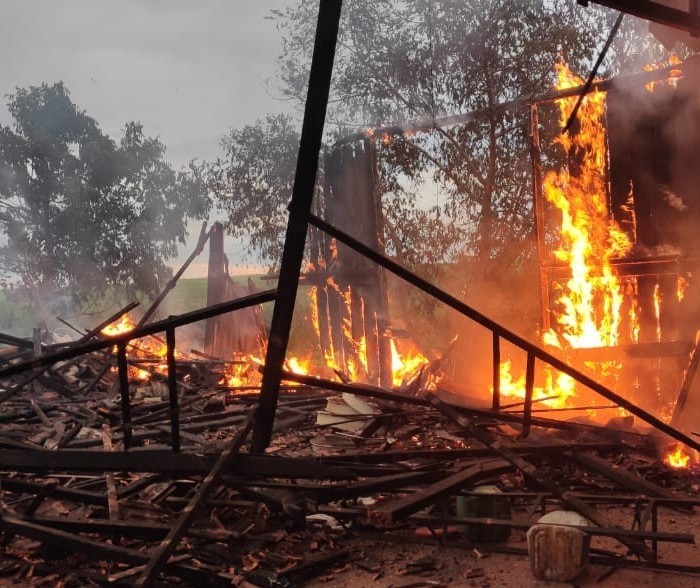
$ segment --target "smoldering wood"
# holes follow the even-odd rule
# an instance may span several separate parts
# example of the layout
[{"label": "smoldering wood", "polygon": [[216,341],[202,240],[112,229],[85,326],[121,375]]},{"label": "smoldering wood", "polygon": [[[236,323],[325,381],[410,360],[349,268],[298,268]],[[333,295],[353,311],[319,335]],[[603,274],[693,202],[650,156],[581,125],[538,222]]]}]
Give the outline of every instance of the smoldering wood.
[{"label": "smoldering wood", "polygon": [[631,402],[610,390],[590,377],[532,343],[492,320],[481,313],[411,272],[390,259],[374,251],[347,234],[319,218],[311,215],[309,222],[318,228],[344,242],[398,276],[488,329],[517,346],[533,354],[537,358],[566,374],[608,400],[617,404],[644,421],[675,439],[696,450],[700,450],[700,443],[680,432]]},{"label": "smoldering wood", "polygon": [[[256,306],[229,313],[210,317],[206,322],[204,340],[205,352],[213,356],[227,358],[232,357],[236,354],[245,355],[259,355],[266,334],[261,328],[262,321],[258,317],[260,311]],[[254,293],[249,289],[233,281],[229,274],[228,260],[224,252],[224,226],[217,221],[208,233],[210,244],[207,283],[207,307]]]},{"label": "smoldering wood", "polygon": [[15,375],[35,368],[39,368],[86,354],[103,350],[122,343],[127,344],[133,339],[137,339],[164,331],[170,327],[174,328],[197,322],[222,313],[260,304],[275,300],[276,290],[267,290],[256,294],[242,297],[234,300],[164,319],[119,335],[115,335],[108,340],[95,341],[73,346],[68,349],[45,354],[37,358],[0,369],[0,379]]},{"label": "smoldering wood", "polygon": [[160,571],[204,506],[207,499],[221,476],[231,465],[234,457],[239,451],[245,442],[252,428],[252,418],[242,428],[231,441],[228,447],[221,454],[184,510],[181,516],[158,548],[150,558],[143,572],[135,584],[144,588],[148,588],[152,585]]}]

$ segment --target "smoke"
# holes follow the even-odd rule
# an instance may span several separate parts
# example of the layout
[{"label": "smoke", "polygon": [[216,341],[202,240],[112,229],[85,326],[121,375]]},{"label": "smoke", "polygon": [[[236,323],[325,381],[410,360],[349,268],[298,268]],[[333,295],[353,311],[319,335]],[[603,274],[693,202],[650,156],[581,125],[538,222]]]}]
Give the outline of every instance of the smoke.
[{"label": "smoke", "polygon": [[661,188],[664,196],[664,201],[673,209],[679,212],[686,212],[689,208],[683,201],[683,199],[675,193],[667,188]]}]

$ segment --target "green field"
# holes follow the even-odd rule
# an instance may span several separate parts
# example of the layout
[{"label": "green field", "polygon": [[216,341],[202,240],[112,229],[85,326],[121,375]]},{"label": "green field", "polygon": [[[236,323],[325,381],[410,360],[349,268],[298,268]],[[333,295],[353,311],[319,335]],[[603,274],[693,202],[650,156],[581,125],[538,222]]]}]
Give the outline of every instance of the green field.
[{"label": "green field", "polygon": [[[12,292],[0,290],[0,332],[6,333],[21,337],[31,338],[33,328],[42,326],[42,314],[34,309],[28,308],[24,300]],[[124,305],[123,301],[117,301],[108,295],[98,301],[94,301],[82,309],[72,311],[55,302],[43,315],[48,317],[52,328],[58,327],[65,331],[71,331],[54,319],[57,314],[76,327],[82,329],[91,328]],[[157,318],[180,314],[206,307],[206,278],[180,279],[162,303]],[[291,353],[304,355],[315,354],[315,336],[309,318],[309,300],[306,288],[300,288],[297,305],[293,321],[290,348]],[[204,324],[200,323],[178,329],[178,335],[186,339],[188,344],[194,347],[202,346]],[[263,275],[250,276],[257,290],[267,290],[276,287],[276,281]],[[263,305],[263,314],[266,324],[270,323],[273,306],[271,302]],[[140,307],[133,312],[135,319],[149,306],[150,300],[142,298]],[[247,288],[248,276],[234,276],[234,280]]]}]

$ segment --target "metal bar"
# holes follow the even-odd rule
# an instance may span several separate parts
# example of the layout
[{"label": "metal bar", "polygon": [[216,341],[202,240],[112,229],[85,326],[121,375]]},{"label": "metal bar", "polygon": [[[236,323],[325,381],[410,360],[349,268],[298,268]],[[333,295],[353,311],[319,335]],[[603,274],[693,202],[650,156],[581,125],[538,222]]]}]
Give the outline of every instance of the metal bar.
[{"label": "metal bar", "polygon": [[523,415],[523,423],[521,435],[524,439],[528,436],[530,431],[532,419],[532,405],[534,385],[535,369],[535,357],[532,352],[528,352],[527,356],[526,369],[525,396]]},{"label": "metal bar", "polygon": [[175,352],[176,344],[174,327],[169,327],[166,331],[167,359],[167,377],[169,396],[169,402],[171,433],[171,446],[173,451],[177,453],[181,451],[179,420],[179,406]]},{"label": "metal bar", "polygon": [[123,443],[125,452],[131,447],[132,441],[131,409],[130,404],[128,374],[128,367],[126,355],[126,343],[120,342],[117,346],[118,379],[120,392],[122,415],[123,437]]},{"label": "metal bar", "polygon": [[43,355],[37,358],[4,368],[0,370],[0,379],[30,370],[73,358],[85,354],[109,348],[116,344],[125,344],[133,340],[164,331],[169,327],[178,327],[228,312],[272,301],[275,299],[276,290],[268,290],[220,304],[168,318],[117,336],[111,337],[107,340],[96,341],[74,346],[69,349]]},{"label": "metal bar", "polygon": [[493,332],[492,345],[492,367],[493,385],[492,410],[496,411],[496,412],[500,410],[500,362],[501,364],[500,355],[500,338],[497,332]]},{"label": "metal bar", "polygon": [[[652,532],[655,533],[658,531],[658,510],[656,501],[652,501]],[[652,550],[653,556],[652,563],[656,564],[658,561],[658,542],[656,539],[652,539]]]},{"label": "metal bar", "polygon": [[624,12],[643,19],[653,21],[657,23],[682,30],[692,34],[700,32],[700,19],[696,16],[688,12],[667,6],[651,0],[589,0],[598,4]]},{"label": "metal bar", "polygon": [[562,132],[564,134],[570,131],[585,96],[589,92],[597,74],[598,70],[604,59],[611,44],[615,37],[624,18],[624,14],[622,11],[618,16],[595,63],[573,108]]},{"label": "metal bar", "polygon": [[[498,104],[491,108],[487,108],[474,111],[442,117],[420,119],[398,125],[391,125],[379,127],[370,130],[351,134],[338,140],[336,144],[352,143],[367,137],[368,133],[377,138],[399,136],[424,131],[430,131],[440,127],[446,127],[459,124],[468,124],[482,119],[492,113],[502,113],[528,107],[534,104],[543,104],[562,99],[580,95],[584,85],[558,90],[552,90],[542,94],[532,96],[523,96],[516,99]],[[672,65],[658,70],[646,71],[636,74],[603,80],[592,84],[589,91],[607,91],[614,87],[618,84],[623,87],[627,87],[631,84],[638,84],[642,86],[648,82],[665,80],[671,70],[678,69],[679,65]],[[699,59],[694,56],[683,62],[687,64],[694,63]]]},{"label": "metal bar", "polygon": [[310,72],[306,103],[298,156],[278,285],[278,290],[273,313],[254,431],[251,450],[260,453],[268,446],[272,431],[282,375],[282,370],[287,348],[303,258],[309,217],[312,205],[332,73],[342,5],[342,0],[320,0],[315,40]]},{"label": "metal bar", "polygon": [[684,409],[690,390],[700,364],[700,341],[699,339],[694,348],[688,365],[685,371],[683,379],[671,421],[671,426],[677,426]]},{"label": "metal bar", "polygon": [[352,237],[312,214],[309,222],[387,269],[391,272],[488,329],[517,346],[531,353],[537,358],[571,377],[608,400],[617,404],[647,423],[688,446],[700,451],[700,443],[671,427],[662,421],[568,364],[564,361],[499,324],[468,305],[411,272],[399,264],[365,246]]},{"label": "metal bar", "polygon": [[[405,396],[365,384],[348,384],[324,379],[313,376],[293,373],[284,371],[283,376],[284,380],[323,388],[339,392],[347,392],[353,394],[420,406],[429,406],[428,402],[422,398]],[[522,423],[522,417],[519,413],[495,412],[490,410],[467,407],[456,407],[458,411],[474,416],[503,422]],[[582,430],[586,429],[592,431],[605,429],[601,426],[564,421],[539,417],[531,417],[531,424],[550,428],[565,429],[577,428]]]}]

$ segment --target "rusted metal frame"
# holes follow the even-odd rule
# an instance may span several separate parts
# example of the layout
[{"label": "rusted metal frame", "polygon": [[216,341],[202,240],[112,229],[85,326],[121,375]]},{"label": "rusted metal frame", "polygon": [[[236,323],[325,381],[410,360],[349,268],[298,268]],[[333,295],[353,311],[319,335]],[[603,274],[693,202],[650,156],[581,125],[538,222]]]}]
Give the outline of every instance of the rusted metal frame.
[{"label": "rusted metal frame", "polygon": [[110,348],[121,343],[127,344],[132,340],[162,332],[171,327],[175,328],[228,312],[272,301],[275,299],[275,290],[268,290],[205,308],[175,316],[135,329],[129,332],[111,337],[107,340],[94,341],[71,347],[71,348],[52,353],[46,354],[34,359],[0,369],[0,379],[27,371],[35,368],[39,368],[86,354]]},{"label": "rusted metal frame", "polygon": [[131,412],[128,375],[128,367],[126,353],[126,342],[121,342],[117,344],[117,356],[118,378],[121,405],[123,436],[123,446],[125,452],[132,446],[132,433]]},{"label": "rusted metal frame", "polygon": [[177,282],[195,258],[201,254],[206,243],[211,235],[211,231],[206,230],[207,224],[206,220],[202,225],[197,243],[194,250],[174,275],[168,282],[162,292],[156,298],[145,312],[137,324],[137,326],[141,326],[145,325],[156,311],[169,292],[174,288]]},{"label": "rusted metal frame", "polygon": [[404,267],[383,255],[379,254],[347,234],[314,215],[310,215],[310,223],[389,270],[396,275],[464,315],[503,338],[559,371],[563,372],[606,399],[617,404],[650,425],[692,448],[700,451],[700,443],[672,427],[601,384],[582,372],[574,368],[564,361],[496,322],[436,286],[414,274]]},{"label": "rusted metal frame", "polygon": [[700,17],[690,11],[685,11],[670,7],[651,0],[586,0],[586,4],[589,1],[630,14],[637,17],[691,33],[691,35],[697,35],[700,31]]},{"label": "rusted metal frame", "polygon": [[198,490],[193,496],[183,511],[181,516],[157,549],[153,553],[135,585],[141,588],[148,588],[152,586],[162,568],[166,565],[167,561],[206,503],[206,500],[225,471],[229,469],[234,458],[245,442],[252,428],[252,418],[242,428],[232,440],[227,448],[219,457],[201,484]]},{"label": "rusted metal frame", "polygon": [[[449,405],[443,402],[431,393],[428,393],[428,399],[439,411],[456,424],[462,427],[483,444],[491,449],[501,457],[517,468],[529,479],[540,487],[556,496],[568,506],[599,527],[606,528],[614,527],[606,516],[568,491],[561,487],[555,482],[541,473],[537,467],[498,442],[492,441],[490,434],[476,427],[470,419],[464,418]],[[646,544],[638,540],[631,539],[627,540],[620,540],[635,554],[648,561],[652,558],[652,554]]]},{"label": "rusted metal frame", "polygon": [[[691,544],[695,542],[693,533],[676,533],[656,532],[610,527],[606,528],[590,526],[580,526],[571,525],[570,527],[580,530],[592,536],[612,537],[616,539],[655,540],[659,542],[667,542],[685,544]],[[498,527],[505,527],[526,530],[534,525],[529,522],[504,519],[471,517],[443,517],[431,515],[418,515],[411,516],[411,520],[422,523],[480,525]]]},{"label": "rusted metal frame", "polygon": [[686,369],[676,403],[670,425],[674,426],[678,423],[686,403],[693,381],[695,378],[700,362],[700,340],[699,338],[693,350],[688,366]]},{"label": "rusted metal frame", "polygon": [[532,421],[532,409],[534,385],[535,373],[535,355],[529,350],[527,354],[526,367],[525,396],[523,415],[523,419],[521,435],[524,439],[529,435]]},{"label": "rusted metal frame", "polygon": [[494,331],[492,334],[492,390],[492,410],[496,412],[500,411],[500,365],[501,361],[500,342],[499,334]]},{"label": "rusted metal frame", "polygon": [[320,0],[314,46],[310,70],[308,90],[298,156],[278,285],[278,291],[272,317],[261,390],[251,448],[252,452],[262,452],[269,444],[272,432],[282,374],[297,293],[299,276],[303,259],[309,217],[312,206],[334,61],[342,4],[342,0]]},{"label": "rusted metal frame", "polygon": [[179,418],[179,403],[177,379],[177,369],[175,357],[176,342],[175,327],[168,327],[166,331],[167,361],[167,382],[169,394],[170,427],[171,435],[171,447],[174,452],[180,452],[181,448]]}]

